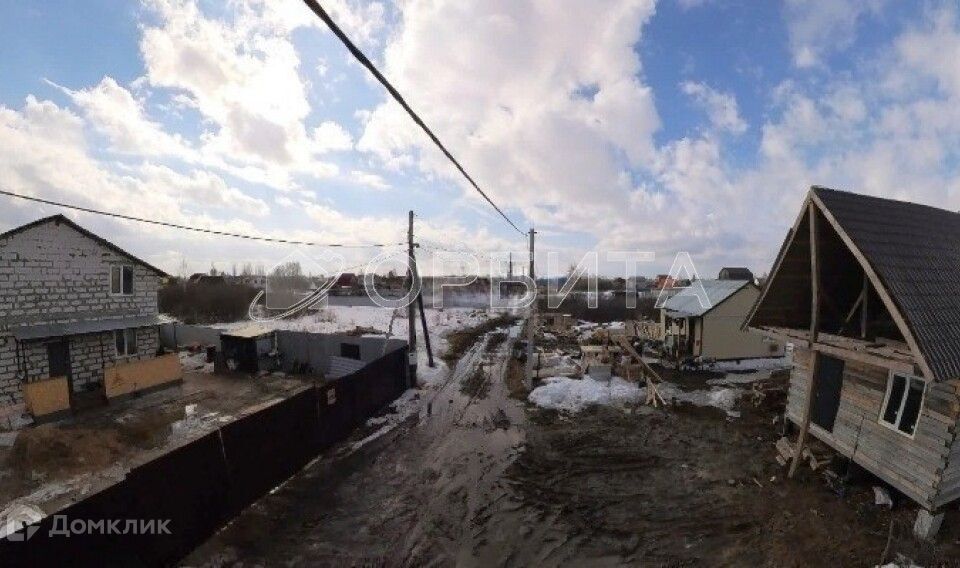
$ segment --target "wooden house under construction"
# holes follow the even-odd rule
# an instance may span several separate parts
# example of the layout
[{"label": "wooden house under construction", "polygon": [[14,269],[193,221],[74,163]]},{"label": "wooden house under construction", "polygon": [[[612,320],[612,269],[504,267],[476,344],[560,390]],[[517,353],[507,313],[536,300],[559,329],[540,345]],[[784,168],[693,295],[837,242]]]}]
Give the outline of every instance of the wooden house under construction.
[{"label": "wooden house under construction", "polygon": [[956,438],[960,403],[960,214],[927,206],[813,187],[783,245],[764,289],[745,323],[748,327],[792,343],[796,349],[785,416],[800,428],[795,453],[799,455],[808,435],[816,437],[919,503],[934,532],[940,523],[942,507],[960,497],[960,445]]}]

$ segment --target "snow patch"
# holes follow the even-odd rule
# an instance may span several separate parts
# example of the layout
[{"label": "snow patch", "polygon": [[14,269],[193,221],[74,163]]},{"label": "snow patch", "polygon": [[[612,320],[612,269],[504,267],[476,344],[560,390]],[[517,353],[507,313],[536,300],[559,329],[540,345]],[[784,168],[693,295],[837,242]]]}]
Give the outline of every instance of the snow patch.
[{"label": "snow patch", "polygon": [[787,357],[777,357],[775,358],[764,358],[723,361],[717,361],[710,364],[704,365],[704,369],[727,372],[738,372],[762,370],[773,370],[786,369],[791,366],[791,360]]},{"label": "snow patch", "polygon": [[734,409],[737,403],[744,392],[743,389],[715,387],[709,390],[684,391],[674,384],[664,381],[657,385],[658,390],[665,401],[674,400],[704,407],[714,407],[725,411],[728,415],[736,416]]},{"label": "snow patch", "polygon": [[588,376],[581,379],[574,379],[563,377],[553,377],[545,379],[543,384],[532,391],[528,398],[530,402],[542,408],[551,409],[573,413],[578,412],[589,406],[595,405],[618,406],[641,401],[645,397],[646,389],[617,377],[612,377],[610,381],[598,381]]}]

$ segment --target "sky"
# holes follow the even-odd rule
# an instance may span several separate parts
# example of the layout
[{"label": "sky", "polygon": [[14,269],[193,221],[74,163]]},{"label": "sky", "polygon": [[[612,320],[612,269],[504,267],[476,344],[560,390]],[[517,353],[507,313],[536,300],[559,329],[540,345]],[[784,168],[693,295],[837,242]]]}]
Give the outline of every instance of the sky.
[{"label": "sky", "polygon": [[[626,265],[608,260],[609,250],[654,253],[637,271],[649,275],[668,270],[678,252],[688,252],[702,277],[713,277],[721,266],[745,266],[766,274],[811,184],[960,209],[960,13],[955,2],[879,0],[566,0],[321,0],[321,4],[396,86],[487,193],[522,229],[537,228],[537,252],[555,251],[559,259],[551,271],[538,255],[538,273],[564,272],[587,251],[599,251],[600,273],[623,276]],[[414,210],[423,272],[472,272],[474,264],[441,256],[440,249],[482,251],[481,270],[486,271],[491,251],[526,251],[526,239],[496,214],[300,0],[144,0],[140,2],[50,0],[42,3],[6,2],[0,33],[0,189],[177,224],[324,243],[396,245],[406,239],[407,211]],[[294,256],[317,260],[339,252],[349,266],[400,248],[303,249],[203,235],[72,212],[72,219],[172,274],[278,263]],[[0,196],[0,231],[62,210]]]}]

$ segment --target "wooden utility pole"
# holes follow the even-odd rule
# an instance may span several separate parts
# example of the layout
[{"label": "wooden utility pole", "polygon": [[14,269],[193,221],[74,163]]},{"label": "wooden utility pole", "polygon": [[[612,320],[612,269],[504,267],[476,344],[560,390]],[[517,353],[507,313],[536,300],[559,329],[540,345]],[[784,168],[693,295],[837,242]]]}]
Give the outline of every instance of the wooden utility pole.
[{"label": "wooden utility pole", "polygon": [[408,317],[408,342],[409,346],[408,355],[408,366],[410,386],[415,386],[417,379],[417,359],[416,336],[416,298],[413,294],[413,290],[416,285],[417,274],[414,255],[414,213],[411,209],[409,213],[408,238],[408,247],[409,303],[407,307]]},{"label": "wooden utility pole", "polygon": [[528,320],[526,362],[526,372],[527,388],[531,390],[533,385],[534,363],[533,359],[534,347],[534,340],[537,323],[537,288],[535,276],[535,232],[532,227],[529,232],[529,264],[528,275],[532,284],[534,297],[530,310],[530,315]]},{"label": "wooden utility pole", "polygon": [[424,303],[421,290],[417,297],[418,297],[417,303],[418,303],[421,324],[424,336],[424,342],[428,357],[428,365],[431,369],[435,367],[430,338],[425,313]]},{"label": "wooden utility pole", "polygon": [[811,290],[811,313],[809,338],[810,358],[808,365],[809,376],[806,393],[807,399],[798,439],[788,473],[788,478],[792,478],[795,474],[806,439],[809,428],[816,390],[818,353],[816,345],[819,329],[820,279],[818,243],[817,214],[816,207],[812,200],[808,202],[808,221],[810,234]]}]

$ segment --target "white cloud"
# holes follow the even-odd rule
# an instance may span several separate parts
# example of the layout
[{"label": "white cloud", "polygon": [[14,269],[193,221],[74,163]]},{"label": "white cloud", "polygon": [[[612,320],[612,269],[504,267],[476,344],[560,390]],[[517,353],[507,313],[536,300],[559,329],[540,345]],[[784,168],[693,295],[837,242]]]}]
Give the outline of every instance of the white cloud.
[{"label": "white cloud", "polygon": [[189,202],[203,210],[211,207],[238,211],[252,217],[266,217],[270,212],[269,206],[262,200],[251,196],[237,188],[230,186],[220,177],[207,171],[196,170],[183,174],[164,166],[145,164],[140,170],[143,181],[152,191],[172,195],[182,202]]},{"label": "white cloud", "polygon": [[318,153],[324,153],[332,151],[336,151],[349,150],[353,148],[353,141],[352,137],[342,126],[335,122],[327,121],[322,123],[313,130],[311,138],[314,145],[314,151]]},{"label": "white cloud", "polygon": [[151,156],[168,155],[188,156],[192,151],[179,135],[168,134],[159,123],[151,120],[146,115],[143,102],[134,98],[130,91],[120,85],[111,77],[105,76],[98,85],[85,89],[73,90],[51,83],[69,96],[75,104],[83,110],[85,115],[95,129],[108,138],[111,149],[122,153]]},{"label": "white cloud", "polygon": [[382,176],[369,172],[358,170],[352,170],[349,177],[355,182],[366,187],[377,190],[386,190],[390,188],[389,184]]},{"label": "white cloud", "polygon": [[[623,214],[621,204],[629,188],[622,178],[627,167],[648,167],[656,157],[652,135],[660,127],[652,91],[637,78],[642,66],[634,47],[654,9],[653,0],[607,0],[579,4],[532,1],[442,0],[411,0],[403,3],[402,22],[385,48],[386,73],[494,200],[508,207],[519,207],[538,224],[557,224],[571,230],[595,230],[598,220]],[[414,165],[425,173],[462,183],[460,176],[395,103],[385,102],[370,113],[357,148],[377,155],[389,168],[404,168]],[[471,201],[479,197],[469,188],[465,194]]]},{"label": "white cloud", "polygon": [[[305,121],[312,111],[307,98],[308,81],[300,75],[300,57],[291,40],[290,33],[300,26],[316,26],[316,18],[304,5],[251,0],[238,2],[231,17],[215,18],[204,13],[195,0],[149,0],[154,21],[144,24],[140,45],[146,69],[146,81],[151,86],[177,93],[180,101],[196,109],[210,128],[203,136],[201,149],[204,162],[254,182],[267,183],[282,189],[293,187],[292,175],[300,174],[320,178],[335,176],[339,171],[336,165],[319,160],[318,155],[334,150],[348,149],[353,141],[340,125],[328,120],[308,135]],[[360,8],[355,3],[337,2],[335,12],[350,15],[346,19],[363,34],[373,34],[382,24],[382,8]]]},{"label": "white cloud", "polygon": [[725,130],[737,134],[744,133],[749,125],[740,117],[738,105],[736,99],[732,94],[719,92],[703,83],[687,81],[681,84],[682,91],[693,98],[700,106],[704,108],[711,122],[716,129]]},{"label": "white cloud", "polygon": [[784,15],[788,29],[790,51],[795,65],[800,68],[813,67],[821,64],[823,56],[832,51],[843,50],[852,44],[856,36],[858,23],[865,15],[878,13],[886,0],[785,0]]}]

